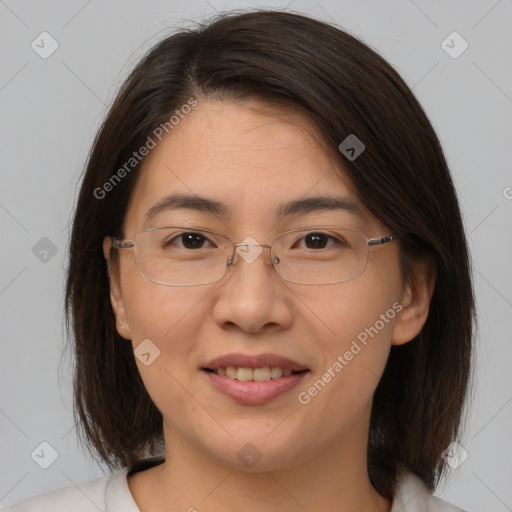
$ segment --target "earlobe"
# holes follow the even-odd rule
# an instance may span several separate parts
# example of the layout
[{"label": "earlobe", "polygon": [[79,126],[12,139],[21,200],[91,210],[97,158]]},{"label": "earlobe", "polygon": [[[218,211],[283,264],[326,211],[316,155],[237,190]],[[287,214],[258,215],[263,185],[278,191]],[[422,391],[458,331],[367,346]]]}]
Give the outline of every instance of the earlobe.
[{"label": "earlobe", "polygon": [[422,262],[415,263],[415,272],[414,279],[409,283],[405,287],[401,303],[402,309],[398,315],[393,331],[392,340],[392,345],[402,345],[412,340],[419,334],[427,319],[429,311],[430,303],[434,291],[436,274],[434,262],[430,260]]},{"label": "earlobe", "polygon": [[119,269],[118,262],[115,262],[111,256],[112,244],[112,238],[108,236],[103,239],[103,253],[107,262],[107,266],[110,286],[110,299],[116,321],[116,328],[120,336],[128,340],[132,338],[130,329],[127,321],[125,307],[120,285]]}]

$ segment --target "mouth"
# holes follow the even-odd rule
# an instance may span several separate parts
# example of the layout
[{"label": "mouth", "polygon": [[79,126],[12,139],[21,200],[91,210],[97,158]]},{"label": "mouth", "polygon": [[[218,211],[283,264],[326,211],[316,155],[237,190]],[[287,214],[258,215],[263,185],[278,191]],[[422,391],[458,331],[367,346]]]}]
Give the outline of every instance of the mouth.
[{"label": "mouth", "polygon": [[202,366],[201,369],[205,371],[241,381],[253,381],[262,382],[289,376],[304,372],[309,371],[308,367],[290,359],[276,354],[259,354],[255,355],[236,353],[232,353],[218,357]]},{"label": "mouth", "polygon": [[202,368],[204,371],[229,378],[230,379],[241,381],[247,381],[264,382],[303,373],[310,372],[306,369],[299,371],[295,371],[288,368],[276,367],[268,367],[250,368],[244,367],[226,366],[228,367],[218,369]]},{"label": "mouth", "polygon": [[262,404],[281,395],[295,387],[311,371],[306,366],[284,357],[273,354],[250,355],[244,354],[229,354],[215,359],[204,365],[200,369],[217,390],[238,402],[249,405],[255,405]]}]

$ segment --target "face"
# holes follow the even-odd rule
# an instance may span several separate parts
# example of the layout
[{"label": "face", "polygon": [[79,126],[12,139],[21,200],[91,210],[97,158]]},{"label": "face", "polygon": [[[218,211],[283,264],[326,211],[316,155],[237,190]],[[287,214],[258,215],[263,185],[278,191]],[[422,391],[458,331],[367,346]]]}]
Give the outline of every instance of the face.
[{"label": "face", "polygon": [[[135,359],[149,395],[163,415],[166,442],[183,443],[220,462],[241,467],[248,466],[240,455],[262,454],[258,470],[291,467],[337,447],[365,446],[372,397],[386,363],[391,344],[410,340],[420,326],[404,328],[402,302],[410,298],[400,275],[398,242],[370,247],[367,268],[360,278],[335,285],[302,285],[284,281],[273,271],[267,247],[252,263],[240,257],[220,281],[206,285],[182,287],[158,285],[143,278],[137,270],[132,249],[120,249],[112,279],[111,297],[119,333],[137,348],[145,340],[150,340],[151,365]],[[361,205],[345,176],[318,145],[308,121],[295,112],[253,101],[240,104],[203,99],[146,158],[123,221],[126,240],[145,228],[183,224],[224,233],[236,244],[251,235],[258,243],[270,243],[278,234],[297,228],[335,224],[364,232],[368,238],[387,236],[390,231]],[[251,356],[270,355],[295,362],[304,371],[267,382],[237,383],[252,389],[247,393],[204,369],[213,359],[234,354],[249,356],[248,362],[234,366],[250,366]],[[224,203],[227,212],[221,215],[187,208],[163,209],[145,223],[145,214],[155,205],[174,192],[203,197]],[[334,196],[354,202],[356,210],[320,210],[277,218],[281,204],[314,196]],[[287,366],[277,359],[256,360],[256,366]],[[110,257],[110,240],[104,242],[105,257]]]}]

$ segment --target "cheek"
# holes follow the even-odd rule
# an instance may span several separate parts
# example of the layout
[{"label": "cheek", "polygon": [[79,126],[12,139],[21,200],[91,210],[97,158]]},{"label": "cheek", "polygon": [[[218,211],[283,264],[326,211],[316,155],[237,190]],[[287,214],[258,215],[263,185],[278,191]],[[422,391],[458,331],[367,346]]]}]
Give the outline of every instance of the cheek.
[{"label": "cheek", "polygon": [[364,279],[364,276],[357,280],[327,287],[323,293],[313,289],[308,296],[303,292],[302,300],[308,307],[312,313],[308,315],[312,320],[317,319],[319,328],[325,335],[319,337],[318,342],[322,344],[322,352],[330,354],[349,348],[352,341],[358,339],[364,343],[365,339],[390,340],[398,306],[393,304],[398,304],[400,297],[400,287],[390,280]]},{"label": "cheek", "polygon": [[195,360],[193,356],[201,327],[204,322],[204,311],[201,311],[201,300],[207,292],[205,287],[178,288],[160,286],[140,278],[135,278],[125,282],[125,303],[128,321],[132,335],[132,343],[138,369],[147,391],[160,411],[180,410],[184,412],[192,407],[194,403],[184,388],[197,370]]},{"label": "cheek", "polygon": [[[183,364],[191,348],[190,340],[195,338],[201,322],[194,319],[199,309],[197,305],[200,301],[200,294],[205,294],[205,289],[200,292],[196,289],[183,287],[169,287],[155,284],[141,277],[132,261],[127,261],[125,267],[121,269],[121,280],[126,317],[131,333],[131,337],[138,367],[143,379],[151,379],[158,367],[164,368],[168,367],[170,372],[182,371],[187,366]],[[143,350],[151,356],[145,360],[138,355]],[[150,365],[146,365],[147,359],[153,361]]]},{"label": "cheek", "polygon": [[[182,344],[172,342],[185,336],[191,337],[194,326],[200,327],[200,322],[193,320],[200,310],[202,298],[208,293],[209,287],[177,287],[158,285],[143,278],[139,273],[133,261],[127,259],[121,269],[121,277],[122,289],[127,321],[131,330],[134,346],[144,339],[149,338],[159,345],[162,351],[171,351],[173,346]],[[185,325],[187,329],[184,334]]]},{"label": "cheek", "polygon": [[373,394],[383,372],[389,354],[393,329],[397,314],[401,307],[398,301],[400,297],[400,281],[390,275],[380,279],[374,275],[368,274],[367,278],[362,278],[336,286],[322,294],[308,297],[305,302],[312,305],[312,310],[317,314],[321,321],[317,339],[318,352],[322,354],[321,365],[315,372],[315,379],[309,382],[310,387],[303,390],[302,403],[309,401],[319,407],[330,411],[329,420],[334,425],[347,420],[347,414],[354,418],[371,402]]}]

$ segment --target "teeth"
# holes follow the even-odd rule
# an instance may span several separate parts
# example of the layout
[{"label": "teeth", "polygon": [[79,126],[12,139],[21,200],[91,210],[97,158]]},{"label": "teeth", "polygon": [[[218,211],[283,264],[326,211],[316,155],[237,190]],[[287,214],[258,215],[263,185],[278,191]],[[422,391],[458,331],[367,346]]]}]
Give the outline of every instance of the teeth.
[{"label": "teeth", "polygon": [[237,373],[237,379],[240,381],[247,381],[252,380],[253,376],[253,370],[248,368],[238,368]]},{"label": "teeth", "polygon": [[[252,371],[252,379],[255,381],[266,381],[271,380],[271,370],[268,366],[264,368],[257,368]],[[242,369],[239,369],[239,373],[240,371]]]},{"label": "teeth", "polygon": [[272,367],[270,371],[271,375],[271,378],[274,379],[281,377],[283,375],[283,371],[282,368],[276,367]]},{"label": "teeth", "polygon": [[238,374],[237,368],[233,367],[230,366],[225,369],[225,375],[230,378],[233,379],[237,379],[237,372]]},{"label": "teeth", "polygon": [[292,370],[288,369],[289,368],[284,369],[280,367],[264,367],[252,369],[253,368],[246,368],[229,366],[225,368],[220,368],[214,372],[219,375],[226,376],[229,378],[241,381],[256,381],[261,382],[292,375]]}]

